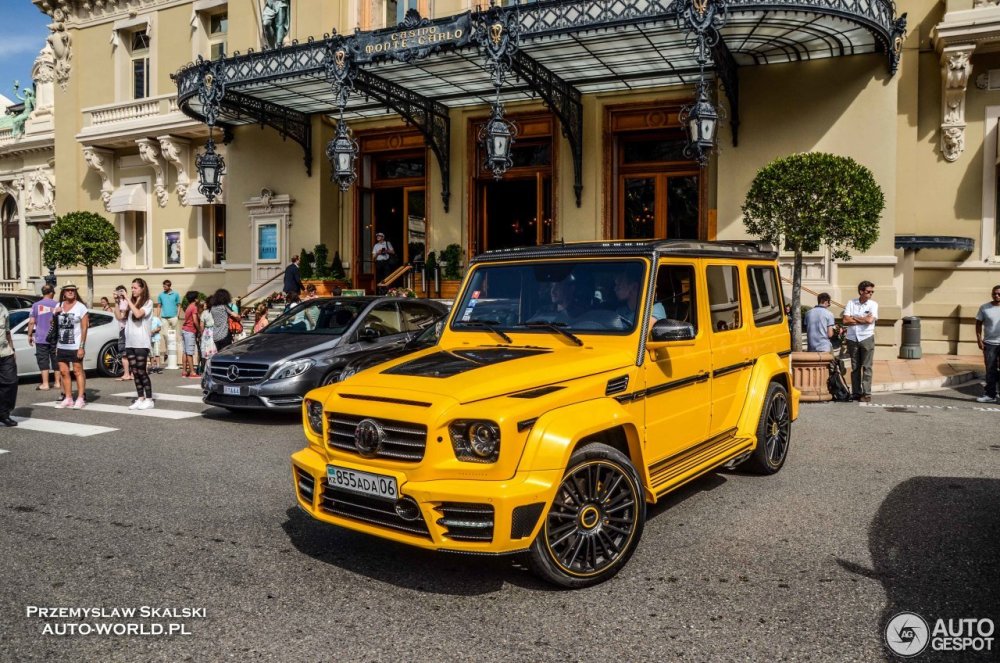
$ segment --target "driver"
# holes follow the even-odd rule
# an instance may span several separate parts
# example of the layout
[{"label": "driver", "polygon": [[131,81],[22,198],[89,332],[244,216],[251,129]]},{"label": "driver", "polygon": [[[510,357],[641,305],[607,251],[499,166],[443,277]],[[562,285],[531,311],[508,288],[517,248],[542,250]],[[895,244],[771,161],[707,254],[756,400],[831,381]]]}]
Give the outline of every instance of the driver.
[{"label": "driver", "polygon": [[564,279],[553,283],[549,292],[550,304],[544,307],[533,317],[531,321],[538,321],[562,323],[567,323],[582,313],[581,308],[575,298],[576,292],[576,281],[572,274]]},{"label": "driver", "polygon": [[[631,326],[635,323],[641,289],[639,280],[629,271],[622,271],[614,277],[614,290],[619,303],[615,312]],[[650,325],[654,324],[656,320],[664,319],[666,315],[663,304],[655,301],[650,318]]]}]

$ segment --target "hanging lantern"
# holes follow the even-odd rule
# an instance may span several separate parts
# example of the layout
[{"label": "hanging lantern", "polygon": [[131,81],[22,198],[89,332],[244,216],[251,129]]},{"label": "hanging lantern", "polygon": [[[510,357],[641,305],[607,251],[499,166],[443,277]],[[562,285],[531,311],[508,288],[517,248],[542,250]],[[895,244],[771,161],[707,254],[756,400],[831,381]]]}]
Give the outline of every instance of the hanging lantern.
[{"label": "hanging lantern", "polygon": [[328,143],[326,150],[327,155],[332,167],[331,179],[337,183],[341,191],[347,191],[357,179],[355,165],[359,152],[358,143],[353,139],[349,128],[341,115],[341,118],[337,124],[337,133],[335,138]]},{"label": "hanging lantern", "polygon": [[498,101],[494,104],[491,117],[480,133],[480,142],[485,144],[486,151],[485,168],[493,172],[495,179],[500,180],[503,175],[513,164],[511,154],[517,131],[513,123],[503,118],[503,107]]},{"label": "hanging lantern", "polygon": [[709,99],[706,82],[702,79],[698,84],[697,98],[693,104],[682,109],[679,120],[686,125],[688,134],[688,143],[684,151],[685,155],[695,160],[702,166],[706,165],[715,146],[715,138],[719,115],[718,111]]},{"label": "hanging lantern", "polygon": [[221,181],[226,171],[225,163],[223,157],[215,151],[214,140],[209,136],[204,154],[197,155],[196,166],[200,183],[198,189],[210,204],[222,192]]}]

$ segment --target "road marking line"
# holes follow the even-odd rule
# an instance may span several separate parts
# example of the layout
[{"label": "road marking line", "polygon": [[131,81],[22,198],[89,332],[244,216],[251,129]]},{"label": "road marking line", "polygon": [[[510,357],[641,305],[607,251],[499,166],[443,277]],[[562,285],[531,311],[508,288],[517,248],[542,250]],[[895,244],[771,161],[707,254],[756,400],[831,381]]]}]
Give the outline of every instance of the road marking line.
[{"label": "road marking line", "polygon": [[0,449],[0,454],[10,453],[9,452],[8,450]]},{"label": "road marking line", "polygon": [[[123,406],[109,405],[97,403],[91,404],[87,403],[85,410],[109,413],[115,413],[166,419],[184,419],[202,416],[200,412],[192,412],[173,410],[158,409],[142,410],[129,410],[128,406]],[[56,403],[36,403],[35,405],[54,408]]]},{"label": "road marking line", "polygon": [[200,384],[189,384],[185,385],[180,385],[175,388],[186,389],[196,389],[201,390],[202,388]]},{"label": "road marking line", "polygon": [[886,408],[936,409],[939,410],[970,410],[984,412],[1000,412],[1000,408],[996,407],[989,407],[965,405],[927,405],[880,403],[859,403],[859,406],[864,407],[885,409]]},{"label": "road marking line", "polygon": [[[154,401],[171,401],[202,404],[202,398],[198,396],[177,395],[159,392],[154,394]],[[125,397],[134,399],[137,397],[135,392],[124,392],[113,394],[113,396],[120,397]]]},{"label": "road marking line", "polygon": [[[13,418],[19,423],[19,429],[79,437],[88,437],[105,433],[114,432],[120,429],[115,428],[71,422],[14,416]],[[48,404],[35,404],[39,406]]]}]

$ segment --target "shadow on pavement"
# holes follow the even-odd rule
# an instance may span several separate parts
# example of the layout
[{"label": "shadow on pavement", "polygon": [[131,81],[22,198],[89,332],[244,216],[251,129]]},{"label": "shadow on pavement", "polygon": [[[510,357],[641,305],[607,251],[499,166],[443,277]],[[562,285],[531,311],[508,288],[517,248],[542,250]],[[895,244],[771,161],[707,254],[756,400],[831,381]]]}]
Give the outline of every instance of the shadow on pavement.
[{"label": "shadow on pavement", "polygon": [[[869,528],[869,547],[874,565],[873,570],[847,560],[836,560],[847,571],[878,580],[884,586],[887,601],[876,629],[880,641],[887,622],[899,612],[913,612],[924,618],[933,632],[936,619],[989,618],[997,622],[1000,602],[1000,480],[990,479],[935,477],[916,477],[899,484],[886,496]],[[995,633],[992,652],[976,654],[969,652],[933,652],[928,647],[918,660],[995,660],[1000,633]]]},{"label": "shadow on pavement", "polygon": [[243,424],[275,426],[301,425],[301,413],[298,409],[290,411],[260,410],[249,410],[229,411],[220,407],[208,406],[210,408],[202,412],[201,418],[235,424]]}]

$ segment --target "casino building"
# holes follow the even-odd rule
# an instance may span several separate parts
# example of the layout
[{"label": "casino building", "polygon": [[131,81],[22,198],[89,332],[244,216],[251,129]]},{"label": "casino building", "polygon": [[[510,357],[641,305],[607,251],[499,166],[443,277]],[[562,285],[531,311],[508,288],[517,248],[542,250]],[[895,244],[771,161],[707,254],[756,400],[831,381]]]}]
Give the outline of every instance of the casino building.
[{"label": "casino building", "polygon": [[[843,263],[822,252],[806,258],[804,287],[845,303],[863,278],[874,282],[882,316],[877,337],[882,358],[897,355],[903,316],[921,317],[925,352],[977,353],[971,317],[1000,277],[997,212],[997,124],[1000,117],[1000,6],[978,0],[933,2],[870,0],[562,0],[480,3],[463,0],[88,0],[30,0],[53,18],[36,85],[47,110],[28,119],[22,134],[0,124],[0,176],[5,289],[32,289],[45,272],[36,244],[51,216],[81,209],[101,213],[120,228],[121,262],[97,271],[99,291],[139,273],[155,285],[168,276],[180,291],[224,287],[250,301],[280,289],[279,275],[291,256],[320,243],[339,253],[352,287],[375,290],[372,250],[375,232],[384,232],[405,264],[417,263],[455,243],[465,260],[485,250],[560,241],[639,238],[746,239],[739,208],[757,170],[777,157],[810,150],[848,155],[870,169],[887,197],[879,240],[868,252]],[[41,168],[48,175],[31,213],[28,179]],[[78,272],[59,270],[60,278],[80,278]]]}]

